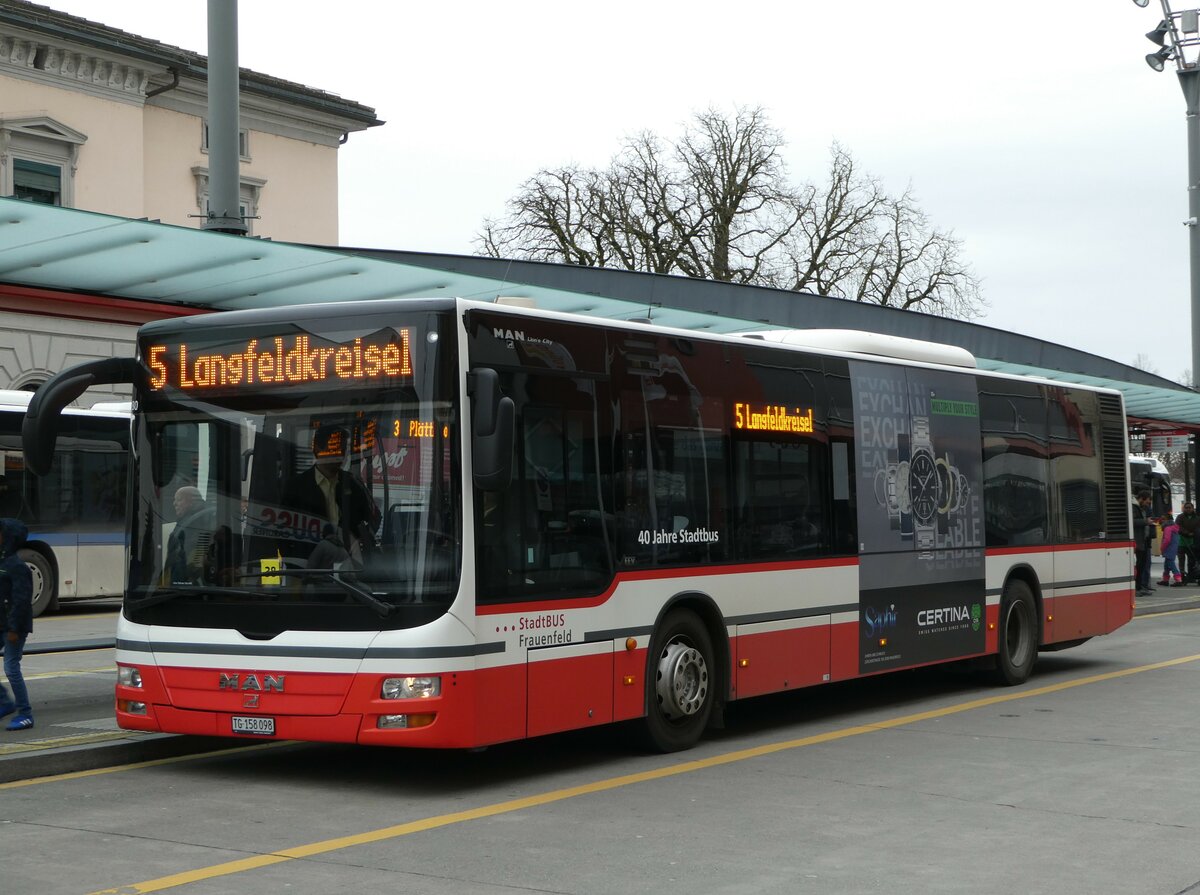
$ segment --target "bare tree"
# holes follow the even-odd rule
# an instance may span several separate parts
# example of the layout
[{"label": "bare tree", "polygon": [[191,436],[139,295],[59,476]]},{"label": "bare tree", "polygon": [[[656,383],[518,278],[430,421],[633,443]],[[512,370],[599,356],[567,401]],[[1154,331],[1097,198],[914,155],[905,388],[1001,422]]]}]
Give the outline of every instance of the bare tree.
[{"label": "bare tree", "polygon": [[834,144],[826,184],[790,184],[782,157],[783,139],[761,108],[738,109],[732,119],[712,109],[699,114],[673,145],[646,131],[628,140],[603,172],[569,167],[536,173],[509,202],[504,220],[486,220],[477,241],[485,255],[638,270],[805,291],[966,319],[978,316],[985,305],[977,280],[961,256],[961,243],[951,232],[933,228],[909,189],[897,198],[889,195],[875,178],[860,172],[848,151]]},{"label": "bare tree", "polygon": [[1131,362],[1130,366],[1143,371],[1156,375],[1158,375],[1158,369],[1154,364],[1150,355],[1143,353],[1138,353]]},{"label": "bare tree", "polygon": [[801,215],[798,228],[784,241],[785,260],[784,279],[772,284],[793,291],[809,291],[827,295],[846,296],[846,285],[865,264],[873,242],[875,223],[887,198],[878,181],[857,172],[853,157],[836,142],[831,151],[831,162],[826,186],[822,191],[811,185],[802,186],[798,196]]},{"label": "bare tree", "polygon": [[770,279],[778,248],[799,223],[801,201],[785,179],[785,167],[779,155],[783,144],[782,136],[768,124],[764,112],[757,109],[739,110],[732,122],[713,110],[699,114],[675,148],[677,159],[686,174],[685,181],[702,216],[691,244],[689,275],[735,283],[762,283]]}]

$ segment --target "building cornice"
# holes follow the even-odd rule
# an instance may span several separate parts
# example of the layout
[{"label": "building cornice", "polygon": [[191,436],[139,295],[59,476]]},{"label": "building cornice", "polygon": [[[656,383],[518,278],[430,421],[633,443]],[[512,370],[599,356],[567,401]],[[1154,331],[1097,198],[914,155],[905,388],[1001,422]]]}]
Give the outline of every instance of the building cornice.
[{"label": "building cornice", "polygon": [[[241,127],[336,148],[347,129],[344,120],[309,109],[298,109],[294,106],[253,93],[239,93],[239,123]],[[148,99],[146,105],[204,119],[208,118],[208,100],[205,82],[182,78],[176,88]]]},{"label": "building cornice", "polygon": [[0,73],[58,87],[65,87],[105,98],[140,104],[144,102],[146,89],[152,75],[165,73],[166,68],[138,66],[116,58],[63,45],[54,45],[31,33],[6,29],[0,25]]}]

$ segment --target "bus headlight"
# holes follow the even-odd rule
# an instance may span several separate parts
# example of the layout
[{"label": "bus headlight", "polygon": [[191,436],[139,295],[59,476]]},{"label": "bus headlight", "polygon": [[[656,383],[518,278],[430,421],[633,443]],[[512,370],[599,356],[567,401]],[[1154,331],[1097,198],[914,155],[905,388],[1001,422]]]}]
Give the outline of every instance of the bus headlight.
[{"label": "bus headlight", "polygon": [[385,699],[399,699],[428,698],[440,696],[440,676],[431,676],[413,677],[386,678],[382,681],[381,696]]},{"label": "bus headlight", "polygon": [[130,666],[118,665],[118,685],[138,688],[142,688],[143,684],[142,677],[138,668]]}]

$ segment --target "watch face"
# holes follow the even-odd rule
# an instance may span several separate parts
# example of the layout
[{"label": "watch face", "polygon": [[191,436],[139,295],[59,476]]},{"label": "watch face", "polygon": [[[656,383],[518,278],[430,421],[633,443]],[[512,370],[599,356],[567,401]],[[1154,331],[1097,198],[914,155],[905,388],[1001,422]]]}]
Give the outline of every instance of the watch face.
[{"label": "watch face", "polygon": [[932,458],[927,452],[921,451],[912,456],[909,471],[909,488],[913,516],[919,523],[928,523],[935,517],[938,504],[938,471]]}]

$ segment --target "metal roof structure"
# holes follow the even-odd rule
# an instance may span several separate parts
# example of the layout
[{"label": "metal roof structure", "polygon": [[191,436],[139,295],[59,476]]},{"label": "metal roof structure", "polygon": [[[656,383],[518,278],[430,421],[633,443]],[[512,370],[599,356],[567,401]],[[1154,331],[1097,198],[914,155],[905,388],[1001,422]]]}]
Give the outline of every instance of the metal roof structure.
[{"label": "metal roof structure", "polygon": [[814,295],[657,275],[471,257],[295,245],[0,198],[0,303],[4,287],[30,287],[174,307],[198,312],[389,298],[458,297],[480,300],[523,298],[543,309],[610,319],[652,319],[657,324],[698,331],[732,333],[778,328],[853,329],[946,343],[972,351],[980,369],[1114,387],[1124,392],[1131,425],[1148,429],[1200,431],[1200,394],[1116,361],[1017,334],[945,318]]}]

